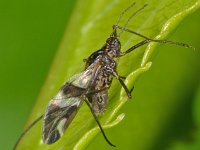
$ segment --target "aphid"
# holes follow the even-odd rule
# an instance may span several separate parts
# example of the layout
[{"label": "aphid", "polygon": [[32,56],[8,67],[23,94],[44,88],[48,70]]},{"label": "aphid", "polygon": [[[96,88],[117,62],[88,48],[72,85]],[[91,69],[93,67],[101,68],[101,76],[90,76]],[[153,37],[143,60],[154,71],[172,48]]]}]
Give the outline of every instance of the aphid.
[{"label": "aphid", "polygon": [[[77,113],[82,103],[86,102],[98,125],[105,139],[109,145],[114,146],[108,139],[105,134],[100,124],[96,115],[105,111],[108,101],[108,90],[112,82],[113,77],[117,79],[124,89],[128,97],[131,98],[131,92],[126,86],[123,81],[124,77],[120,76],[116,70],[117,66],[117,62],[113,59],[116,58],[121,57],[131,52],[137,48],[148,43],[153,42],[165,43],[169,44],[173,44],[189,48],[192,48],[189,45],[182,43],[164,40],[154,40],[147,37],[131,30],[126,28],[126,27],[129,22],[136,14],[147,6],[146,4],[131,15],[126,22],[122,27],[118,25],[120,23],[121,19],[125,12],[135,5],[135,2],[127,8],[122,12],[117,22],[113,27],[113,30],[110,36],[106,41],[103,47],[99,50],[91,54],[88,58],[84,60],[86,63],[84,71],[74,76],[63,85],[60,89],[55,97],[49,102],[47,107],[45,113],[31,124],[21,135],[16,144],[14,148],[15,149],[22,138],[37,122],[43,118],[43,123],[42,132],[43,142],[47,144],[52,144],[58,140],[62,136],[64,132],[70,124]],[[125,52],[121,52],[120,36],[124,31],[132,33],[145,39],[137,44],[131,47],[127,50]],[[117,35],[117,29],[122,31]]]}]

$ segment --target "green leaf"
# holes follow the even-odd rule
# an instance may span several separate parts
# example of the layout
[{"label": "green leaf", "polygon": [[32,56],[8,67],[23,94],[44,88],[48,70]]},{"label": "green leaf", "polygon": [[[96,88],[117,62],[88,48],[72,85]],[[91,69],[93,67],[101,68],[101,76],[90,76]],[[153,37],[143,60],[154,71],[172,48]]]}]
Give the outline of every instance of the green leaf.
[{"label": "green leaf", "polygon": [[[79,0],[77,3],[68,26],[54,60],[44,86],[43,87],[28,123],[29,124],[35,119],[43,113],[48,102],[56,93],[63,82],[73,75],[83,70],[84,66],[83,59],[88,57],[93,52],[101,48],[112,31],[112,25],[115,24],[120,14],[126,7],[130,5],[130,1],[124,1],[114,0],[110,1],[100,0]],[[180,1],[166,0],[160,1],[152,0],[146,1],[142,0],[137,2],[135,6],[129,10],[120,23],[121,27],[125,23],[129,16],[135,11],[140,8],[145,4],[148,3],[148,7],[135,16],[126,27],[145,35],[153,39],[163,39],[172,32],[184,17],[193,12],[200,6],[200,2],[195,0],[184,0]],[[26,134],[19,145],[19,149],[71,149],[76,148],[77,150],[86,148],[89,143],[91,143],[93,138],[100,132],[89,110],[84,103],[77,115],[61,139],[53,145],[46,145],[41,142],[41,123],[39,123]],[[130,89],[133,86],[135,81],[146,71],[152,66],[150,60],[155,50],[156,42],[145,46],[141,47],[119,60],[119,66],[117,70],[121,76],[127,76],[125,82]],[[118,124],[122,120],[124,115],[118,115],[121,107],[128,101],[127,97],[120,85],[117,81],[114,81],[110,90],[109,91],[109,104],[106,112],[99,117],[101,123],[106,130]],[[124,32],[121,37],[122,51],[124,51],[135,44],[142,40],[142,39],[132,34]]]},{"label": "green leaf", "polygon": [[188,142],[187,140],[186,142],[180,141],[180,140],[175,143],[173,143],[173,145],[171,149],[172,150],[199,150],[200,148],[200,142],[199,144],[200,138],[200,129],[199,131],[200,123],[200,110],[199,112],[200,104],[200,85],[197,89],[197,92],[195,94],[193,106],[193,116],[196,122],[196,126],[194,131],[192,131],[193,133],[192,141]]}]

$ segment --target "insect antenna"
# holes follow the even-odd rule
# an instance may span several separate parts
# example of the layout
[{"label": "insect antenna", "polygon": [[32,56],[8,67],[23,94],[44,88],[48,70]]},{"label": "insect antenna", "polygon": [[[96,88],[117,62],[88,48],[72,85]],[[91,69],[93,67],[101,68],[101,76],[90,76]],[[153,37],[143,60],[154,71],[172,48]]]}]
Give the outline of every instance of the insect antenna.
[{"label": "insect antenna", "polygon": [[117,27],[120,22],[123,16],[129,9],[133,7],[136,3],[135,2],[133,3],[122,12],[119,17],[117,21],[116,25]]},{"label": "insect antenna", "polygon": [[120,22],[125,13],[137,3],[134,2],[123,11],[122,12],[117,20],[116,24],[114,25],[113,26],[113,31],[110,36],[110,37],[114,37],[119,38],[118,34],[117,36],[116,27],[114,26],[118,26],[118,25]]},{"label": "insect antenna", "polygon": [[104,138],[109,145],[115,147],[117,147],[115,145],[110,142],[108,138],[107,138],[105,133],[97,117],[93,111],[88,101],[86,99],[85,101],[86,103],[90,109],[90,110],[92,114],[100,129],[102,133]]},{"label": "insect antenna", "polygon": [[15,150],[21,140],[28,131],[38,122],[43,118],[44,114],[39,117],[28,126],[22,133],[15,144],[13,150]]},{"label": "insect antenna", "polygon": [[[126,27],[132,18],[146,7],[148,4],[146,4],[144,5],[133,13],[128,19],[122,28],[120,34],[119,32],[118,37],[120,37],[124,30],[122,29],[126,28]],[[118,22],[117,24],[113,26],[113,28],[117,28],[118,26]],[[131,8],[132,4],[131,6],[128,7]],[[125,13],[124,11],[123,14]]]}]

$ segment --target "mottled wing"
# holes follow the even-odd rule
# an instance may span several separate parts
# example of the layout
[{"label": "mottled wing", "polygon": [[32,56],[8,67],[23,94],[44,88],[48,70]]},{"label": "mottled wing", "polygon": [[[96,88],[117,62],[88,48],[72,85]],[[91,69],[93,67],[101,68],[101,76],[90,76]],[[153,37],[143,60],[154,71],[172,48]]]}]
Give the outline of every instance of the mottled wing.
[{"label": "mottled wing", "polygon": [[74,78],[72,77],[73,80],[70,82],[74,85],[81,88],[88,89],[88,90],[92,88],[92,86],[94,83],[97,77],[98,73],[102,66],[101,66],[99,62],[95,62],[89,66],[78,78]]},{"label": "mottled wing", "polygon": [[96,75],[98,71],[101,67],[99,62],[97,62],[92,64],[83,72],[74,76],[62,86],[57,95],[50,101],[48,105],[44,116],[43,131],[43,139],[44,143],[49,144],[51,144],[55,142],[60,138],[71,122],[75,116],[80,106],[84,100],[87,93],[91,92],[90,91],[91,86],[95,80],[96,79]]},{"label": "mottled wing", "polygon": [[44,143],[49,144],[51,144],[55,142],[62,136],[64,132],[67,128],[75,116],[77,112],[85,97],[80,95],[82,94],[80,93],[84,92],[84,90],[74,86],[70,84],[65,84],[67,85],[64,85],[55,97],[49,103],[47,107],[46,111],[44,115],[43,130],[42,128],[43,135],[43,139]]}]

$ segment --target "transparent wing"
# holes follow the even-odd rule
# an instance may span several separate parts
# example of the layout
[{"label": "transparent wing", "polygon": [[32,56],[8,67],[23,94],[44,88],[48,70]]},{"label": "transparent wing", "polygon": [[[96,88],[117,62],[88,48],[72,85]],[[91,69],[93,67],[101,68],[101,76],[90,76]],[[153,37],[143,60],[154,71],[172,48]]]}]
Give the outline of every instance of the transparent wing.
[{"label": "transparent wing", "polygon": [[70,80],[73,85],[78,87],[86,89],[91,88],[94,83],[95,79],[96,80],[98,73],[102,66],[101,67],[100,62],[97,61],[97,62],[92,63],[85,71],[80,74],[79,74],[78,78],[77,76],[71,78],[71,80]]}]

